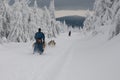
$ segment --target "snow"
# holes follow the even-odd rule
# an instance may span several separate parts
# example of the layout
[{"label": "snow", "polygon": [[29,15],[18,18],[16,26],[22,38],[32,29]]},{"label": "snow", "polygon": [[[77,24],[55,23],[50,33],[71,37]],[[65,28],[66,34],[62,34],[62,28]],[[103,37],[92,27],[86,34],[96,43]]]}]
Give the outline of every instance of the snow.
[{"label": "snow", "polygon": [[[87,14],[87,18],[84,24],[84,28],[79,31],[77,30],[79,29],[74,29],[68,28],[66,24],[65,23],[63,24],[59,22],[56,22],[54,18],[55,17],[54,10],[54,0],[51,0],[50,6],[48,10],[47,7],[42,8],[44,9],[38,8],[37,9],[37,4],[33,7],[32,8],[28,6],[28,1],[21,0],[17,2],[12,6],[9,6],[7,1],[1,1],[0,6],[1,6],[0,11],[0,80],[120,80],[120,65],[119,61],[120,51],[119,49],[120,45],[119,41],[120,39],[120,23],[119,25],[120,19],[120,11],[119,6],[120,0],[96,0],[94,7],[94,13],[92,14]],[[46,40],[47,44],[51,39],[53,39],[57,42],[56,46],[52,47],[46,46],[44,54],[42,55],[37,54],[33,55],[33,49],[32,44],[33,46],[34,41],[30,41],[34,39],[33,37],[38,27],[42,28],[42,31],[45,32]],[[60,33],[62,32],[69,31],[67,30],[72,30],[72,36],[70,37],[69,38],[68,33]],[[14,43],[16,42],[21,42],[19,43]],[[28,43],[23,43],[23,42],[27,42]],[[55,38],[52,37],[57,37]]]},{"label": "snow", "polygon": [[[104,33],[107,33],[108,35],[108,39],[110,39],[114,37],[120,33],[120,8],[118,7],[120,7],[119,3],[120,5],[120,0],[95,0],[94,9],[94,13],[91,15],[90,13],[86,20],[84,24],[84,28],[87,32],[92,31],[93,31],[93,35],[94,33],[98,34],[96,33],[102,33],[100,32]],[[106,28],[108,29],[106,32]],[[102,30],[101,28],[102,26]]]},{"label": "snow", "polygon": [[60,22],[56,22],[55,17],[54,11],[55,13],[54,6],[54,0],[51,0],[49,5],[51,5],[48,7],[44,6],[44,8],[39,8],[36,0],[34,2],[34,6],[32,7],[29,6],[30,1],[28,0],[15,0],[15,3],[13,5],[9,5],[8,0],[3,0],[1,1],[0,2],[0,43],[2,43],[4,42],[2,38],[5,38],[7,41],[12,42],[27,42],[33,40],[34,40],[34,35],[38,28],[41,28],[45,35],[50,38],[51,37],[55,37],[61,32],[66,31],[66,27],[68,26]]},{"label": "snow", "polygon": [[[34,55],[32,54],[33,50],[32,46],[33,42],[21,43],[5,43],[0,45],[0,80],[120,80],[120,76],[119,78],[120,72],[120,62],[119,64],[120,58],[119,59],[120,53],[119,55],[120,51],[119,49],[120,45],[119,41],[120,39],[120,35],[118,35],[112,39],[110,40],[106,40],[103,35],[97,35],[94,37],[86,36],[82,34],[84,33],[78,32],[72,32],[71,38],[70,36],[69,38],[68,33],[64,33],[60,34],[57,38],[53,39],[57,42],[55,47],[51,47],[47,46],[43,55],[36,54]],[[47,39],[46,42],[47,42],[51,39]]]}]

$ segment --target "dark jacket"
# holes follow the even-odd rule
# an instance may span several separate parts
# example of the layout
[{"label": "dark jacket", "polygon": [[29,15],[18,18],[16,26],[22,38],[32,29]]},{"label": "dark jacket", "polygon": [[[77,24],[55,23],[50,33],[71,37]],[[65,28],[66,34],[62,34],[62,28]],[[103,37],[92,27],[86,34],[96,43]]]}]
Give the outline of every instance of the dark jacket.
[{"label": "dark jacket", "polygon": [[40,39],[43,41],[41,42],[45,42],[45,36],[43,32],[39,32],[35,33],[35,38],[34,36],[35,40]]}]

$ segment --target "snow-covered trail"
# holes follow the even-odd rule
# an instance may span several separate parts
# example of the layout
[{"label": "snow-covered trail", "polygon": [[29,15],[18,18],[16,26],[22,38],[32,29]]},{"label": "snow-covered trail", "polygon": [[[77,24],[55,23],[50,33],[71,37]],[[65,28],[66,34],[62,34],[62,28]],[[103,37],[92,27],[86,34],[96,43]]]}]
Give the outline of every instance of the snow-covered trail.
[{"label": "snow-covered trail", "polygon": [[119,70],[120,65],[119,60],[120,62],[119,55],[120,51],[119,50],[120,44],[116,44],[118,43],[120,38],[113,39],[113,41],[108,42],[108,43],[101,39],[96,37],[97,38],[89,38],[89,40],[85,38],[83,39],[81,38],[81,34],[79,33],[72,33],[72,37],[68,37],[67,33],[63,33],[65,34],[62,34],[57,38],[55,40],[57,44],[55,47],[49,47],[47,46],[44,54],[42,55],[37,54],[33,55],[32,52],[32,43],[12,43],[4,44],[0,45],[0,80],[120,80],[120,76],[119,78],[120,72],[120,68]]},{"label": "snow-covered trail", "polygon": [[12,43],[4,44],[0,45],[0,80],[53,80],[58,73],[59,73],[62,68],[63,64],[64,65],[67,58],[70,52],[69,50],[72,49],[73,44],[74,40],[67,36],[67,34],[62,34],[60,37],[55,40],[57,43],[58,44],[54,47],[47,47],[44,54],[42,55],[37,54],[33,55],[32,52],[32,44],[30,43]]},{"label": "snow-covered trail", "polygon": [[109,40],[107,43],[107,39],[106,41],[104,37],[102,40],[100,35],[99,35],[93,38],[89,38],[89,37],[82,39],[78,36],[78,38],[75,38],[73,47],[72,48],[69,55],[65,65],[64,65],[62,70],[58,76],[56,80],[120,80],[120,62],[119,64],[120,58],[120,52],[119,48],[120,44],[119,42],[120,38],[120,35],[113,39],[114,40]]}]

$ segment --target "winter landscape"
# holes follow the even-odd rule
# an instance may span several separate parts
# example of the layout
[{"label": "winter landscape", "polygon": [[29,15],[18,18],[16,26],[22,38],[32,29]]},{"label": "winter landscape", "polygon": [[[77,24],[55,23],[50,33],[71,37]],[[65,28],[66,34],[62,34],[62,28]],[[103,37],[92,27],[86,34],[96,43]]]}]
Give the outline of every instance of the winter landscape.
[{"label": "winter landscape", "polygon": [[[120,43],[120,0],[95,0],[92,11],[91,10],[86,10],[86,18],[83,24],[85,25],[81,29],[80,26],[76,26],[73,28],[69,26],[64,22],[56,21],[55,11],[54,0],[50,0],[50,4],[43,7],[38,7],[38,0],[33,1],[33,6],[30,7],[31,1],[27,0],[15,0],[11,6],[10,1],[12,0],[0,0],[0,80],[120,80]],[[41,28],[45,35],[46,39],[45,38],[46,45],[45,49],[42,55],[37,54],[33,54],[33,48],[34,50],[33,44],[35,41],[34,36],[38,29]],[[54,40],[56,42],[56,46],[50,46],[47,44],[50,40]],[[68,36],[68,31],[72,31],[71,36]],[[90,1],[86,0],[84,1]]]}]

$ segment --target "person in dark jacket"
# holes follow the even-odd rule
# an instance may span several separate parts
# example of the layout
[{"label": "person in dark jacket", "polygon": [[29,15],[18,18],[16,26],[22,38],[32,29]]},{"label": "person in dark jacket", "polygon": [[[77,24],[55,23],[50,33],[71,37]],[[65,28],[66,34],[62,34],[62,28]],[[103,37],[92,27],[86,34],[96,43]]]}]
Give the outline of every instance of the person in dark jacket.
[{"label": "person in dark jacket", "polygon": [[70,30],[68,36],[71,36],[71,32]]},{"label": "person in dark jacket", "polygon": [[34,45],[34,53],[33,54],[37,52],[41,55],[44,51],[43,45],[45,44],[45,36],[43,32],[41,32],[41,27],[40,29],[39,27],[38,32],[36,32],[34,37],[36,41]]}]

